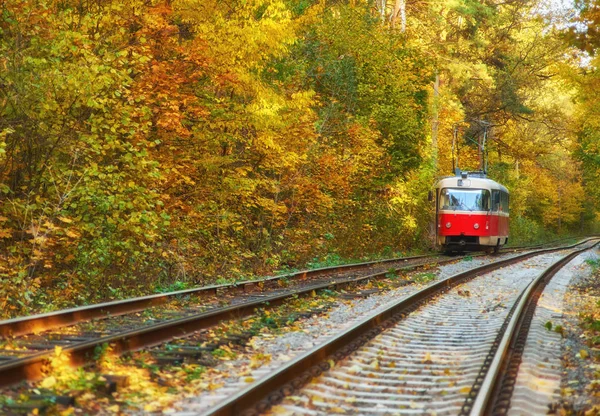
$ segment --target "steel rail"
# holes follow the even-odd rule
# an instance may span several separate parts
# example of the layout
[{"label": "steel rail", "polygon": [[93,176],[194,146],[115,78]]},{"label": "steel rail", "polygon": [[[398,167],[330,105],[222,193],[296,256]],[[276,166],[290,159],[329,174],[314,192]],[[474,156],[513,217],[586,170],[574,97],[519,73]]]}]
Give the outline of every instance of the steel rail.
[{"label": "steel rail", "polygon": [[[467,399],[463,407],[471,416],[478,415],[505,415],[510,407],[510,402],[522,357],[522,355],[538,300],[547,284],[555,274],[577,256],[600,243],[596,243],[591,247],[577,250],[563,257],[551,265],[527,286],[508,318],[506,328],[499,343],[493,346],[493,357],[484,378],[475,382],[471,391],[477,394],[475,400]],[[468,414],[464,410],[461,414]]]},{"label": "steel rail", "polygon": [[[94,319],[98,319],[138,312],[149,308],[166,304],[170,299],[187,296],[199,296],[211,294],[217,295],[220,291],[229,290],[237,290],[246,291],[257,285],[275,282],[285,279],[302,280],[308,278],[340,272],[348,272],[374,266],[398,262],[405,262],[427,258],[444,257],[438,253],[424,255],[386,259],[360,263],[356,263],[301,271],[258,279],[227,284],[206,286],[160,294],[150,295],[72,308],[0,321],[0,338],[14,337],[63,327]],[[538,248],[543,246],[506,247],[507,251]],[[451,258],[442,260],[438,263],[452,262],[459,258]],[[557,240],[549,243],[554,243],[561,240]]]},{"label": "steel rail", "polygon": [[[236,319],[253,314],[256,308],[267,305],[270,307],[278,305],[295,295],[300,296],[310,294],[315,291],[368,281],[385,275],[389,271],[382,271],[374,274],[335,280],[311,285],[298,289],[293,289],[281,294],[265,296],[258,300],[249,301],[226,307],[182,318],[172,319],[135,330],[131,330],[87,341],[79,342],[69,346],[63,346],[63,352],[69,355],[72,366],[80,366],[92,360],[97,348],[106,344],[110,344],[114,352],[118,354],[158,345],[176,338],[184,337],[194,332],[211,327],[227,319]],[[0,365],[0,387],[5,387],[24,380],[35,380],[41,378],[45,367],[52,356],[52,352],[40,352],[26,357],[8,361]],[[552,248],[535,251],[497,262],[478,268],[477,270],[500,267],[511,262],[515,262],[517,258],[523,259],[547,252],[555,251],[563,248]],[[450,280],[446,279],[439,284],[440,288],[447,284]],[[407,266],[403,269],[413,268],[419,266]],[[587,240],[574,245],[584,244]]]},{"label": "steel rail", "polygon": [[[570,240],[576,240],[582,238],[587,238],[584,236],[573,236],[575,237],[570,237],[552,240],[542,244],[537,244],[526,246],[528,245],[520,246],[503,246],[500,250],[514,250],[533,249],[550,246],[550,245],[559,244],[566,242]],[[594,237],[593,235],[586,237]]]},{"label": "steel rail", "polygon": [[[293,279],[298,280],[339,272],[348,272],[382,264],[415,260],[432,257],[443,257],[439,254],[424,255],[380,260],[376,261],[343,265],[307,270],[259,279],[219,285],[213,285],[160,294],[151,295],[61,310],[52,312],[21,317],[0,321],[0,337],[14,337],[63,327],[94,319],[104,318],[112,316],[117,316],[140,311],[167,303],[171,298],[212,294],[216,295],[225,290],[238,290],[245,291],[254,286],[271,282],[276,282],[283,279]],[[455,258],[447,261],[455,261]]]},{"label": "steel rail", "polygon": [[[69,354],[72,366],[81,366],[92,359],[97,348],[105,344],[110,344],[114,352],[120,354],[153,346],[178,338],[183,337],[197,331],[211,327],[225,320],[242,318],[253,314],[256,308],[268,305],[269,307],[278,306],[294,296],[305,296],[319,290],[336,288],[367,281],[385,276],[389,270],[367,275],[347,278],[340,278],[325,282],[316,283],[274,295],[266,295],[257,300],[242,302],[229,306],[181,318],[172,319],[138,329],[123,332],[63,347],[63,352]],[[35,380],[43,377],[43,371],[48,361],[52,356],[53,352],[40,352],[27,357],[14,359],[0,364],[0,387],[6,387],[24,380]],[[424,265],[409,265],[394,269],[398,271],[412,269]]]},{"label": "steel rail", "polygon": [[329,369],[330,365],[327,360],[339,361],[384,330],[393,325],[425,302],[459,284],[491,271],[525,260],[538,255],[573,248],[586,243],[592,239],[568,246],[538,250],[488,264],[459,273],[432,284],[413,294],[398,300],[384,310],[373,314],[347,329],[325,343],[312,349],[296,358],[269,375],[262,378],[218,405],[208,410],[207,414],[219,416],[252,415],[260,413],[290,394],[314,377]]}]

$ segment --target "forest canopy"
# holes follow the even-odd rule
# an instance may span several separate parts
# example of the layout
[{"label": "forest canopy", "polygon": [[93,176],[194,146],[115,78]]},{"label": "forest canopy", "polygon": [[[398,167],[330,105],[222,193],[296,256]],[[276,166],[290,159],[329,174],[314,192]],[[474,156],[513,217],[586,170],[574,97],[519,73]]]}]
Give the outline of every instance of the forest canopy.
[{"label": "forest canopy", "polygon": [[596,230],[600,200],[600,83],[597,24],[600,14],[597,0],[579,2],[573,22],[565,19],[566,14],[539,1],[458,0],[435,2],[406,2],[402,0],[130,0],[6,0],[1,4],[0,35],[0,306],[6,316],[178,287],[272,273],[305,266],[315,260],[364,258],[432,247],[432,206],[426,197],[436,178],[453,173],[453,151],[462,170],[479,170],[481,156],[477,143],[485,135],[487,145],[484,153],[490,177],[506,185],[511,193],[511,241],[526,243],[571,233],[590,233]]}]

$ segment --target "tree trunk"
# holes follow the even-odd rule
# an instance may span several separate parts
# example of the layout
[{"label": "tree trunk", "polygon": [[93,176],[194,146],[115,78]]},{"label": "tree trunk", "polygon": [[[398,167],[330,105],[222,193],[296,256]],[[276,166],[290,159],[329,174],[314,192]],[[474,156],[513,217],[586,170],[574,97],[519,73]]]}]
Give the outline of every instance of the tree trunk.
[{"label": "tree trunk", "polygon": [[434,171],[438,170],[437,169],[438,143],[439,121],[439,87],[440,85],[439,72],[436,71],[434,84],[433,88],[432,131],[432,156]]},{"label": "tree trunk", "polygon": [[393,12],[391,16],[392,27],[395,27],[399,15],[400,15],[401,27],[401,31],[403,34],[406,30],[406,4],[405,0],[396,0]]}]

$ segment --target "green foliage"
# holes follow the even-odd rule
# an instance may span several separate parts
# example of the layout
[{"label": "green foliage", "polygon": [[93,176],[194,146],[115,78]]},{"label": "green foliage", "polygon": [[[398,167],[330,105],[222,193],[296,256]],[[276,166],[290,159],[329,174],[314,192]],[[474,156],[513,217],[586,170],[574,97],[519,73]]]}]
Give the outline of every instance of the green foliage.
[{"label": "green foliage", "polygon": [[510,236],[511,244],[515,245],[524,244],[532,244],[552,238],[552,232],[546,231],[542,224],[540,224],[534,220],[521,216],[512,216],[510,220]]},{"label": "green foliage", "polygon": [[319,295],[324,298],[336,297],[337,295],[337,293],[329,289],[324,289],[320,291],[319,290]]},{"label": "green foliage", "polygon": [[206,372],[206,367],[202,366],[194,366],[184,365],[182,368],[186,375],[185,381],[188,382],[201,379],[203,374]]},{"label": "green foliage", "polygon": [[564,336],[564,328],[560,325],[556,325],[554,328],[554,332],[558,333],[559,334]]},{"label": "green foliage", "polygon": [[398,272],[396,269],[392,268],[388,270],[388,271],[385,275],[385,277],[391,280],[395,280],[399,277]]},{"label": "green foliage", "polygon": [[221,348],[217,348],[211,352],[212,355],[217,358],[225,358],[234,359],[236,358],[236,354],[232,351],[228,349]]},{"label": "green foliage", "polygon": [[184,290],[188,289],[194,286],[187,282],[177,281],[174,282],[170,283],[166,286],[158,286],[158,285],[154,288],[154,292],[157,293],[166,293]]},{"label": "green foliage", "polygon": [[320,259],[316,258],[307,264],[310,269],[316,269],[323,268],[332,267],[349,263],[356,262],[349,259],[343,259],[339,254],[335,253],[331,253],[326,255]]},{"label": "green foliage", "polygon": [[585,263],[592,267],[593,274],[594,272],[595,274],[600,267],[600,259],[587,259],[586,258]]},{"label": "green foliage", "polygon": [[[205,283],[227,283],[280,271],[332,266],[356,259],[390,257],[402,251],[431,249],[433,209],[426,196],[437,176],[450,172],[453,126],[462,125],[459,140],[462,167],[478,166],[475,138],[484,124],[495,125],[489,137],[490,175],[506,184],[511,192],[511,243],[550,239],[582,227],[592,231],[600,205],[598,144],[600,127],[597,96],[598,70],[582,74],[567,65],[565,47],[536,11],[537,3],[494,4],[463,0],[453,3],[422,3],[409,10],[405,28],[400,28],[394,3],[379,11],[372,2],[320,2],[313,0],[250,0],[231,4],[212,0],[100,2],[8,0],[1,5],[0,54],[0,305],[4,317],[146,293],[178,290]],[[441,80],[440,94],[433,96],[431,85],[436,76]],[[433,148],[431,126],[437,119],[437,148]]]},{"label": "green foliage", "polygon": [[437,279],[437,275],[435,273],[429,272],[425,272],[427,273],[421,273],[416,275],[413,279],[414,282],[419,283],[428,283],[432,281]]}]

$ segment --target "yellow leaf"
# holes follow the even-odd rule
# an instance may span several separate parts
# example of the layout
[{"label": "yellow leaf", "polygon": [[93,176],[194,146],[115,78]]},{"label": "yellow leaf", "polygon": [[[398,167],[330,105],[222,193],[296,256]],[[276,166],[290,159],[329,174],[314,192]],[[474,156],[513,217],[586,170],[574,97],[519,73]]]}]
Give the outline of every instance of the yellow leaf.
[{"label": "yellow leaf", "polygon": [[70,230],[66,230],[65,233],[68,237],[75,238],[79,237],[79,234]]},{"label": "yellow leaf", "polygon": [[469,386],[465,387],[464,387],[459,390],[459,392],[463,394],[467,394],[471,391],[471,387],[467,387]]},{"label": "yellow leaf", "polygon": [[585,359],[589,357],[589,353],[586,350],[582,349],[580,351],[580,355],[582,359]]},{"label": "yellow leaf", "polygon": [[74,222],[70,219],[66,217],[61,217],[63,216],[57,218],[62,222],[67,223],[71,223]]},{"label": "yellow leaf", "polygon": [[108,406],[107,410],[113,413],[115,413],[119,412],[119,405],[114,405],[109,407]]},{"label": "yellow leaf", "polygon": [[315,394],[314,394],[310,396],[309,397],[309,403],[318,404],[325,404],[325,402],[322,397],[319,396]]},{"label": "yellow leaf", "polygon": [[276,405],[271,408],[270,413],[274,414],[275,415],[292,415],[295,413],[291,411],[280,405]]},{"label": "yellow leaf", "polygon": [[361,367],[357,365],[352,365],[354,366],[350,367],[348,371],[352,374],[357,374],[362,372],[362,368]]},{"label": "yellow leaf", "polygon": [[46,378],[40,383],[40,385],[41,387],[47,389],[53,387],[56,383],[56,379],[54,376],[50,376]]},{"label": "yellow leaf", "polygon": [[255,381],[256,380],[252,377],[247,377],[243,380],[247,383],[251,383]]},{"label": "yellow leaf", "polygon": [[78,398],[78,402],[83,402],[92,400],[96,400],[96,395],[90,392],[86,392]]}]

